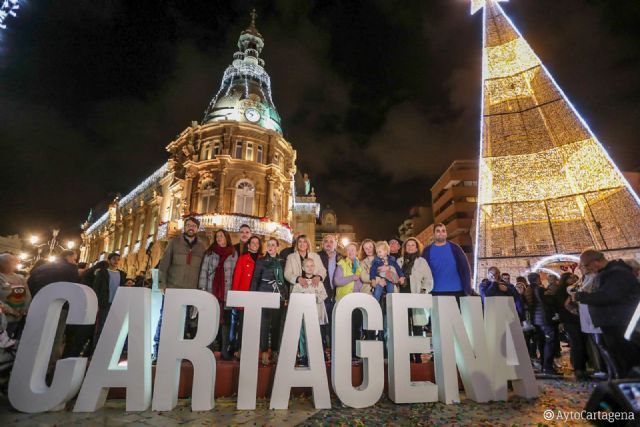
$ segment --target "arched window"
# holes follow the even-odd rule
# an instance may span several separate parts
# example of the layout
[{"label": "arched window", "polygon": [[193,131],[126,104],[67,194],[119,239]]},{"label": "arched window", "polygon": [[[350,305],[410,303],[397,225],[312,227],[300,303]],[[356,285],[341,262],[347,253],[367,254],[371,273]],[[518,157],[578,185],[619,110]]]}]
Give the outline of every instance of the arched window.
[{"label": "arched window", "polygon": [[214,180],[210,179],[203,183],[202,189],[200,192],[201,198],[200,213],[211,213],[216,211],[217,203],[217,191],[216,186]]},{"label": "arched window", "polygon": [[235,209],[233,210],[237,213],[240,213],[248,215],[253,215],[253,202],[255,193],[255,189],[253,184],[248,180],[244,179],[240,180],[236,186]]}]

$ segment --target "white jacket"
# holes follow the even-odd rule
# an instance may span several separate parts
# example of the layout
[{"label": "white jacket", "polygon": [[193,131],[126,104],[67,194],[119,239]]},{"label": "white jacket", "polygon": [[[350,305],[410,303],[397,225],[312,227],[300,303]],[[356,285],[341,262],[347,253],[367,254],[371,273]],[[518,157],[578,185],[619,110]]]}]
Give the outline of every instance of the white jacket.
[{"label": "white jacket", "polygon": [[[296,250],[287,257],[284,273],[285,279],[293,286],[296,282],[297,278],[301,276],[303,271],[301,262],[300,255]],[[315,268],[313,274],[321,276],[323,281],[327,275],[327,272],[320,257],[317,253],[309,251],[307,256],[314,261]]]},{"label": "white jacket", "polygon": [[[426,260],[419,255],[414,262],[409,278],[410,281],[411,293],[430,293],[433,287],[433,279],[431,270]],[[425,326],[428,322],[428,315],[424,309],[412,309],[413,321],[415,326]],[[401,268],[405,259],[401,256],[397,261]]]}]

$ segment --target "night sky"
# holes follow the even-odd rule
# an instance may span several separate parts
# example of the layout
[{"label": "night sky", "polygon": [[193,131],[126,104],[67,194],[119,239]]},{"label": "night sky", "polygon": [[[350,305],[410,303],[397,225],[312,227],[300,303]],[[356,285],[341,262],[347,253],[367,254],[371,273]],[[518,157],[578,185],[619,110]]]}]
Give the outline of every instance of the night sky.
[{"label": "night sky", "polygon": [[[354,224],[359,237],[389,238],[412,206],[430,202],[430,186],[453,160],[477,156],[479,136],[481,45],[481,12],[471,17],[467,0],[343,1],[207,1],[29,0],[16,18],[7,21],[8,30],[0,30],[0,143],[2,155],[0,205],[0,235],[42,233],[57,225],[68,236],[77,233],[90,208],[98,211],[119,192],[125,194],[168,159],[164,147],[194,120],[199,121],[236,49],[238,34],[249,24],[249,11],[255,6],[258,13],[257,26],[265,39],[264,57],[286,137],[298,152],[298,169],[309,173],[320,202],[335,209],[341,222]],[[633,0],[513,0],[502,5],[623,171],[639,169],[638,140],[640,129],[640,2]]]}]

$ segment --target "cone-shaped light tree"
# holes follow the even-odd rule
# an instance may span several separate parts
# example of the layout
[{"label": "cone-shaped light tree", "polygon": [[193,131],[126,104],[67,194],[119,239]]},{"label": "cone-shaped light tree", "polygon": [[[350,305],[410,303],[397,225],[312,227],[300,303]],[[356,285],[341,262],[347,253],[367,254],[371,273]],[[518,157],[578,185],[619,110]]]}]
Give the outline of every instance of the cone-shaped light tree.
[{"label": "cone-shaped light tree", "polygon": [[558,258],[565,254],[576,254],[589,247],[627,256],[640,248],[640,201],[605,150],[496,0],[472,0],[471,11],[483,10],[483,43],[481,137],[479,163],[479,193],[476,219],[475,262],[476,272],[483,274],[487,267],[494,265],[509,272],[522,274],[541,261]]}]

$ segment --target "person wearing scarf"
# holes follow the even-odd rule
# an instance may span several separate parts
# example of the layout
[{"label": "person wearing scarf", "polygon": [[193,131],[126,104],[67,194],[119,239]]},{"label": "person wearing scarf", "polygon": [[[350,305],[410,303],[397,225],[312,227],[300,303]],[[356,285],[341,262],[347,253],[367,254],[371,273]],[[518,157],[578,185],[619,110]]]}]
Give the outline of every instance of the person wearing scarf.
[{"label": "person wearing scarf", "polygon": [[[276,362],[281,339],[281,321],[285,312],[285,308],[289,298],[289,289],[285,282],[283,264],[281,259],[278,255],[279,242],[274,238],[267,240],[267,252],[264,257],[258,258],[254,271],[250,289],[252,291],[278,293],[280,296],[280,307],[276,309],[263,309],[260,336],[260,344],[261,360],[263,365],[268,365],[271,361]],[[271,357],[269,354],[269,349],[271,349]]]},{"label": "person wearing scarf", "polygon": [[231,310],[225,310],[226,293],[231,289],[233,273],[238,257],[231,243],[231,239],[227,230],[219,230],[215,232],[214,242],[207,251],[203,261],[200,275],[199,286],[200,289],[211,293],[216,297],[220,306],[220,326],[218,336],[215,341],[220,345],[221,357],[225,360],[231,360],[229,344],[231,317]]},{"label": "person wearing scarf", "polygon": [[[346,257],[341,259],[338,263],[335,273],[333,282],[336,287],[336,303],[345,296],[351,293],[357,293],[361,291],[362,287],[361,275],[362,271],[361,264],[357,257],[358,251],[358,246],[354,243],[349,243],[346,247]],[[363,320],[361,310],[353,310],[352,315],[352,358],[354,362],[358,360],[356,354],[356,341],[362,338],[362,324]]]},{"label": "person wearing scarf", "polygon": [[[400,293],[429,293],[433,287],[433,277],[429,266],[426,260],[419,255],[422,251],[420,242],[416,239],[412,237],[404,242],[402,251],[403,255],[398,259],[398,263],[402,269],[406,279],[405,283],[400,286]],[[421,335],[428,322],[428,313],[423,309],[412,309],[412,314],[409,318],[409,329],[412,335],[416,336]],[[421,363],[421,358],[419,354],[411,354],[412,362]]]}]

